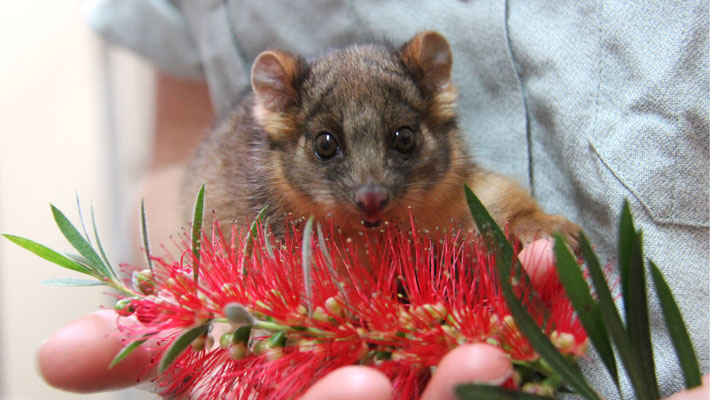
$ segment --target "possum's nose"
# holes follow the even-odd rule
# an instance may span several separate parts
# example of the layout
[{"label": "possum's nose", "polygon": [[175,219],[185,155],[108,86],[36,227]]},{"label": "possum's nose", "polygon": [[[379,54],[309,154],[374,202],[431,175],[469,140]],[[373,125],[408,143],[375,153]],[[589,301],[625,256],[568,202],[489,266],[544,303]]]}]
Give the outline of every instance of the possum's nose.
[{"label": "possum's nose", "polygon": [[385,186],[377,184],[370,184],[359,187],[355,193],[354,200],[358,208],[365,214],[372,215],[380,213],[387,205],[389,201],[389,192]]}]

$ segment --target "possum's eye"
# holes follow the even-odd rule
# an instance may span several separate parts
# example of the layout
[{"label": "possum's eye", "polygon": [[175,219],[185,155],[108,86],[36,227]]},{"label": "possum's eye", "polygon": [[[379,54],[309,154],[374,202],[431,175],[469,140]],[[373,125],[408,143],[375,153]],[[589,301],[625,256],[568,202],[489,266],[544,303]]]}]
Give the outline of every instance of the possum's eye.
[{"label": "possum's eye", "polygon": [[399,127],[395,132],[393,136],[393,145],[396,150],[401,153],[409,153],[414,150],[415,146],[415,142],[414,135],[413,131],[408,127]]},{"label": "possum's eye", "polygon": [[321,132],[315,139],[313,143],[315,153],[318,158],[322,160],[327,160],[333,158],[337,154],[339,147],[337,140],[334,136],[327,132]]}]

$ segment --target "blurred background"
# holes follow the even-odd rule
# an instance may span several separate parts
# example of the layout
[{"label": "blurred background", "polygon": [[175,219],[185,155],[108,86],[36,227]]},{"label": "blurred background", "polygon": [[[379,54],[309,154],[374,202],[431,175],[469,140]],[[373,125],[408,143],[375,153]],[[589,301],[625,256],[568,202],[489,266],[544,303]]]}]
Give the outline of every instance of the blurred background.
[{"label": "blurred background", "polygon": [[[139,182],[147,167],[152,144],[154,72],[148,64],[121,50],[107,48],[88,28],[82,15],[81,1],[65,2],[5,2],[0,18],[0,48],[4,49],[0,68],[0,232],[25,236],[58,250],[70,250],[52,219],[49,203],[53,203],[76,223],[78,218],[75,194],[81,198],[85,217],[89,216],[89,204],[93,203],[100,232],[109,257],[114,260],[131,261],[133,256],[133,220],[141,192]],[[155,397],[136,391],[83,395],[64,393],[46,386],[36,371],[35,353],[40,343],[64,324],[103,305],[111,306],[112,302],[100,287],[70,288],[44,286],[40,283],[46,279],[79,276],[42,260],[0,237],[0,399],[134,399]]]}]

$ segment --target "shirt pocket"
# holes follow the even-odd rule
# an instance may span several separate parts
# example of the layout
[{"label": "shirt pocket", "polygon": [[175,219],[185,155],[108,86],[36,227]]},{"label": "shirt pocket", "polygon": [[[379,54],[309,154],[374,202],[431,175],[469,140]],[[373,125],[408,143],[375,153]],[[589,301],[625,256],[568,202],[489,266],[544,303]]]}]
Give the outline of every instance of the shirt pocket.
[{"label": "shirt pocket", "polygon": [[653,220],[660,223],[678,224],[701,227],[710,227],[709,219],[708,148],[707,132],[689,129],[687,125],[693,125],[691,120],[678,125],[678,121],[665,121],[657,117],[642,114],[628,117],[614,129],[589,138],[590,145],[601,162],[613,175],[645,208]]}]

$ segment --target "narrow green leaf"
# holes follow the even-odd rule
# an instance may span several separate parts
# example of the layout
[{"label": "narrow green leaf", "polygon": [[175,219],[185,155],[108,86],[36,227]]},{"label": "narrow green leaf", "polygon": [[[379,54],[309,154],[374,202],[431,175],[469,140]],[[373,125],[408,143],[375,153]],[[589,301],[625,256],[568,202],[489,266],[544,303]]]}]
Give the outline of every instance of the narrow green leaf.
[{"label": "narrow green leaf", "polygon": [[[619,233],[617,253],[618,259],[617,258],[619,272],[621,277],[622,290],[622,294],[628,292],[629,274],[633,244],[636,233],[634,226],[629,204],[627,200],[624,200],[619,225]],[[624,296],[624,308],[627,318],[630,311]]]},{"label": "narrow green leaf", "polygon": [[75,192],[76,203],[77,207],[78,214],[84,236],[83,236],[89,244],[91,244],[91,240],[87,230],[86,227],[83,215],[79,197],[78,192]]},{"label": "narrow green leaf", "polygon": [[200,245],[201,247],[202,232],[201,234],[203,220],[204,204],[205,184],[203,184],[199,191],[196,199],[193,218],[192,235],[193,270],[193,278],[196,284],[197,283],[199,275]]},{"label": "narrow green leaf", "polygon": [[[275,259],[275,255],[273,246],[270,237],[269,220],[268,217],[264,224],[264,244],[268,254],[271,259]],[[264,211],[262,208],[262,212]]]},{"label": "narrow green leaf", "polygon": [[267,209],[268,209],[268,204],[260,210],[255,219],[251,224],[250,228],[244,241],[244,245],[242,251],[241,263],[243,267],[243,272],[245,275],[249,272],[246,269],[246,263],[244,262],[246,258],[251,256],[253,247],[253,241],[257,238],[258,232],[258,228],[264,216]]},{"label": "narrow green leaf", "polygon": [[94,212],[93,206],[94,205],[90,204],[90,213],[93,229],[94,236],[97,244],[98,249],[102,259],[110,272],[111,272],[112,276],[118,280],[118,275],[113,267],[110,262],[105,252],[101,242],[96,223],[96,220]]},{"label": "narrow green leaf", "polygon": [[267,344],[270,348],[283,347],[285,346],[286,342],[286,336],[285,331],[281,330],[272,334],[267,340]]},{"label": "narrow green leaf", "polygon": [[248,310],[242,305],[236,302],[232,302],[227,304],[224,308],[224,313],[226,318],[231,322],[238,325],[246,325],[250,326],[254,324],[254,318]]},{"label": "narrow green leaf", "polygon": [[206,333],[210,325],[208,324],[201,325],[184,331],[179,337],[175,339],[165,352],[159,363],[159,373],[163,373],[172,363],[196,338],[205,333]]},{"label": "narrow green leaf", "polygon": [[105,283],[101,281],[95,280],[89,280],[70,278],[58,278],[54,279],[46,280],[41,282],[42,285],[55,286],[96,286],[105,285]]},{"label": "narrow green leaf", "polygon": [[103,261],[98,255],[92,246],[79,232],[63,213],[53,205],[51,205],[52,212],[56,223],[61,231],[69,242],[89,263],[93,267],[103,276],[101,277],[111,278],[111,275]]},{"label": "narrow green leaf", "polygon": [[242,343],[247,344],[250,338],[252,329],[252,325],[245,325],[247,326],[242,326],[235,330],[232,336],[232,343]]},{"label": "narrow green leaf", "polygon": [[599,354],[618,389],[619,381],[615,358],[611,344],[603,323],[599,306],[592,298],[587,282],[577,261],[565,244],[561,235],[555,233],[555,242],[554,249],[558,276],[565,289],[566,294],[573,306],[590,340]]},{"label": "narrow green leaf", "polygon": [[626,317],[627,323],[627,330],[631,345],[631,350],[636,354],[650,398],[657,399],[659,396],[651,338],[646,289],[646,280],[642,248],[642,236],[639,232],[634,234],[627,274],[628,281],[623,294],[625,307],[628,313]]},{"label": "narrow green leaf", "polygon": [[335,270],[332,259],[328,250],[320,222],[316,226],[319,249],[325,260],[325,264],[330,272],[330,277],[332,281],[338,289],[341,294],[348,304],[350,304],[348,296],[341,282],[336,278],[338,275]]},{"label": "narrow green leaf", "polygon": [[588,399],[599,399],[598,395],[588,384],[579,370],[573,367],[567,360],[556,348],[549,339],[540,329],[513,292],[511,283],[509,279],[513,262],[519,265],[517,258],[513,259],[513,249],[505,236],[478,198],[474,194],[467,185],[465,190],[468,206],[481,234],[486,241],[488,248],[496,251],[497,255],[496,266],[496,274],[499,280],[504,297],[512,315],[518,327],[538,353],[563,380],[567,384],[579,394]]},{"label": "narrow green leaf", "polygon": [[643,373],[638,360],[632,349],[629,338],[626,333],[623,323],[615,304],[605,277],[598,260],[594,254],[587,238],[582,234],[580,237],[580,248],[587,264],[588,270],[594,286],[597,295],[597,299],[602,318],[608,334],[615,346],[635,391],[637,399],[650,399],[647,391],[647,387],[644,383]]},{"label": "narrow green leaf", "polygon": [[147,224],[147,220],[145,210],[144,199],[141,199],[140,213],[141,215],[141,234],[143,243],[144,253],[148,265],[152,275],[155,276],[154,268],[153,266],[150,247],[148,232]]},{"label": "narrow green leaf", "polygon": [[68,269],[76,271],[91,276],[95,276],[94,272],[80,264],[61,254],[45,246],[31,240],[18,236],[7,234],[2,235],[17,245],[35,254],[46,260]]},{"label": "narrow green leaf", "polygon": [[701,376],[697,358],[685,324],[678,306],[674,299],[671,290],[658,267],[652,262],[650,262],[651,275],[653,279],[656,294],[660,302],[664,317],[665,322],[676,352],[680,366],[683,371],[686,389],[690,389],[701,385]]},{"label": "narrow green leaf", "polygon": [[312,261],[312,231],[314,219],[314,216],[310,216],[303,230],[302,253],[302,259],[303,277],[306,295],[307,309],[309,317],[312,316],[313,309],[312,304],[312,281],[311,277]]},{"label": "narrow green leaf", "polygon": [[491,400],[550,400],[550,397],[538,395],[517,391],[507,390],[501,387],[479,384],[458,385],[455,389],[455,393],[459,400],[478,400],[482,399]]},{"label": "narrow green leaf", "polygon": [[149,337],[155,334],[148,334],[143,336],[143,339],[136,340],[123,347],[116,355],[109,365],[108,368],[109,370],[119,363],[135,350],[141,345],[147,341]]}]

